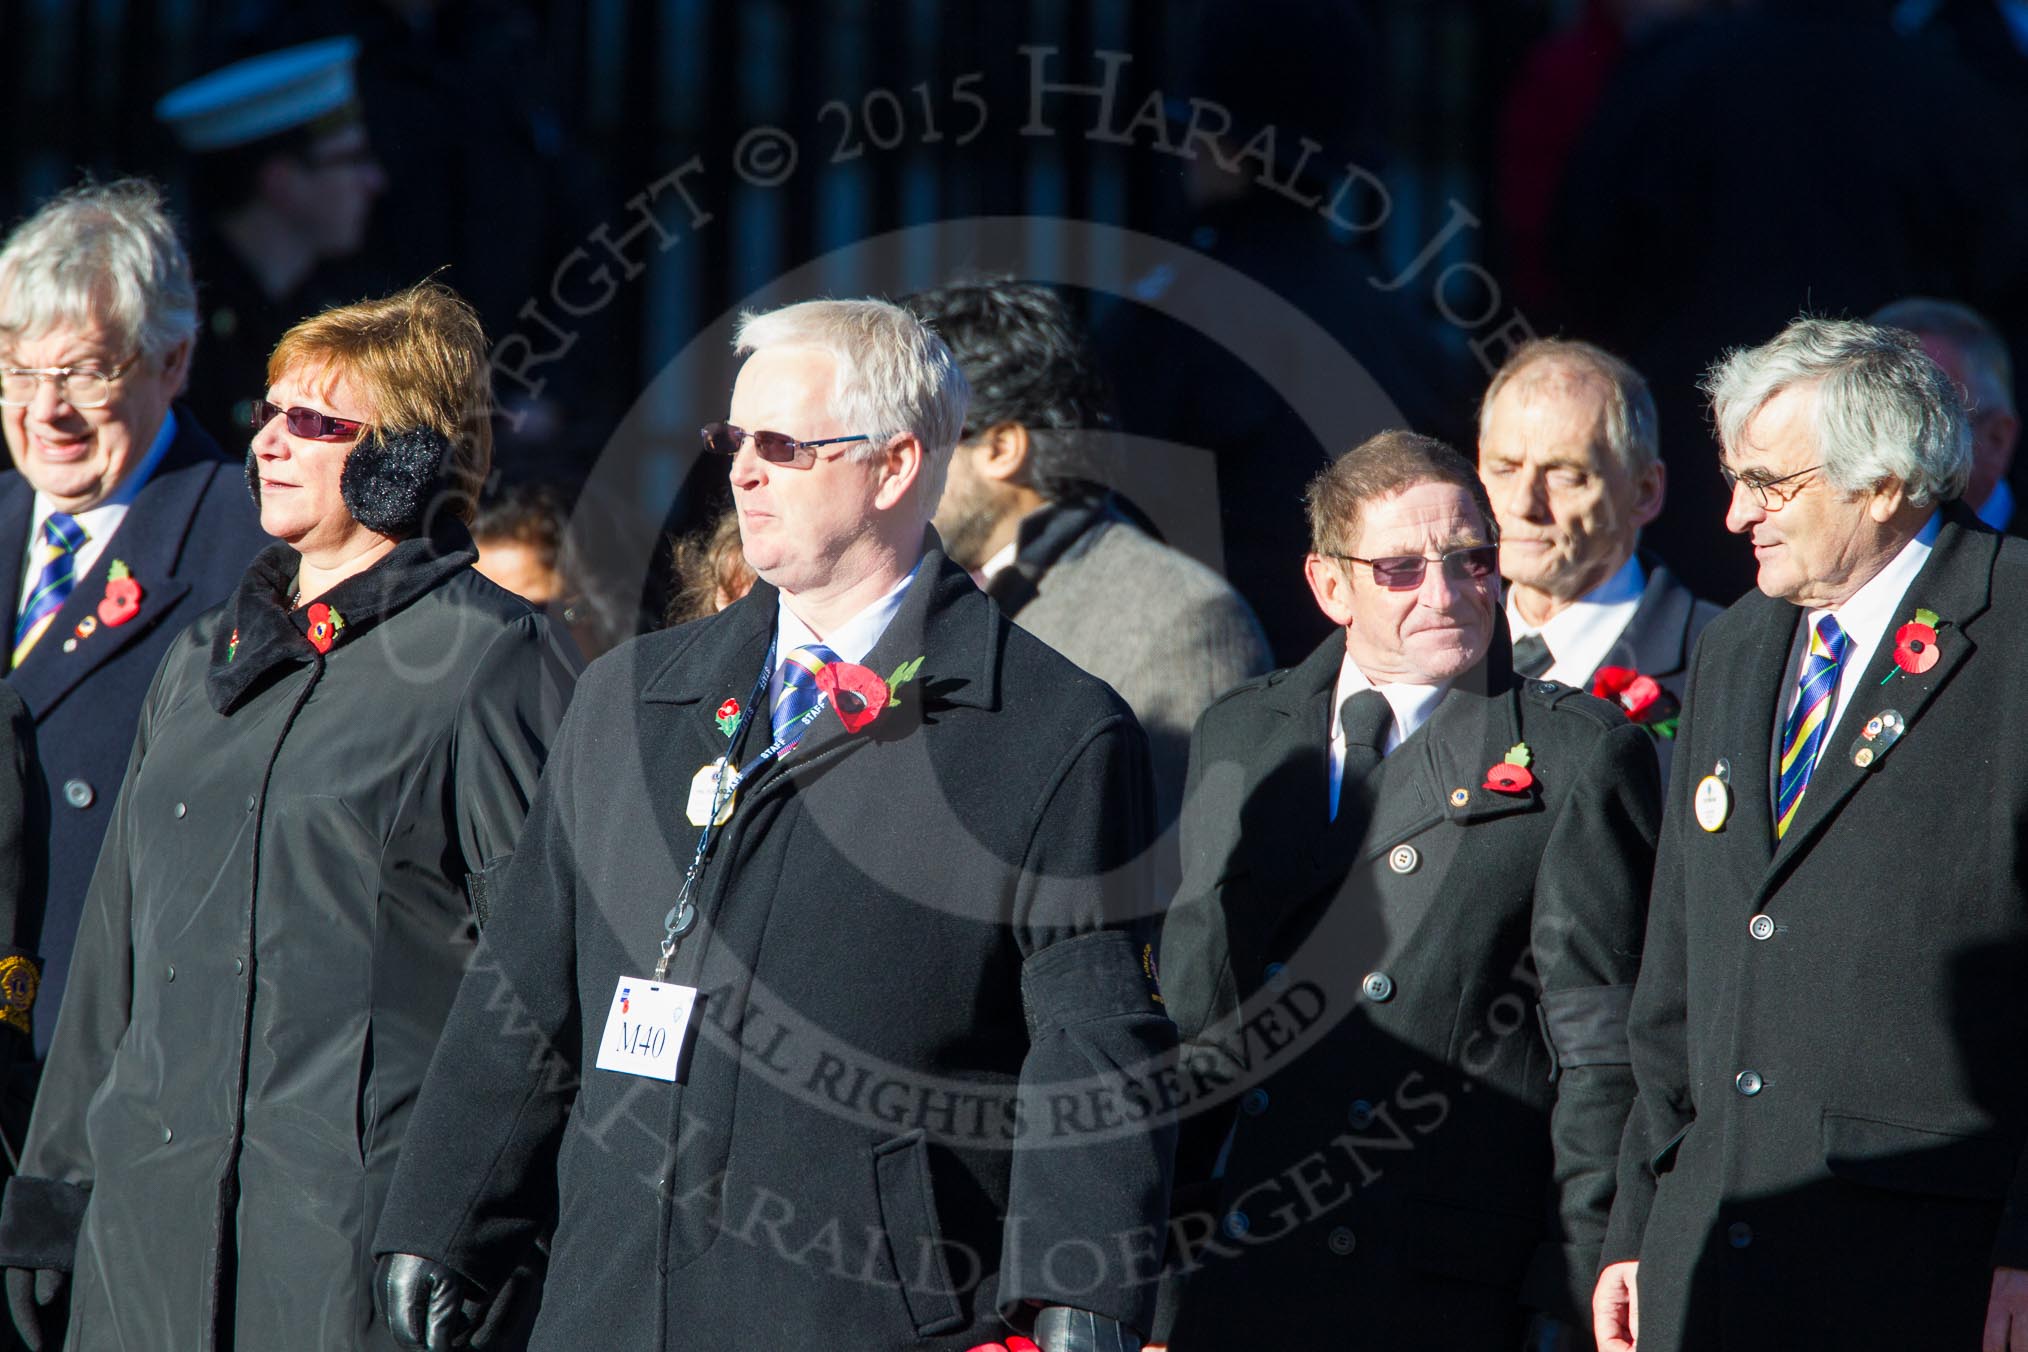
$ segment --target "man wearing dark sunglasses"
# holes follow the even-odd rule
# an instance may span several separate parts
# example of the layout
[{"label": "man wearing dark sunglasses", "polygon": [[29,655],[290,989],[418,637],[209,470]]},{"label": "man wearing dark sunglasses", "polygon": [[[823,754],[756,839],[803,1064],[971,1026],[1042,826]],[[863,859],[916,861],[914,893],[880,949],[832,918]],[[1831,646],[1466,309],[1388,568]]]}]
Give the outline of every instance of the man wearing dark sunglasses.
[{"label": "man wearing dark sunglasses", "polygon": [[[909,312],[880,301],[821,301],[743,318],[729,417],[704,429],[704,445],[728,470],[744,552],[760,581],[722,612],[624,645],[588,670],[486,930],[487,951],[526,1017],[503,1026],[487,979],[466,985],[423,1094],[376,1246],[426,1274],[403,1307],[455,1309],[468,1281],[485,1287],[557,1198],[561,1211],[535,1345],[662,1349],[846,1346],[972,1348],[1027,1334],[1047,1352],[1136,1352],[1151,1321],[1175,1131],[1148,1101],[1129,1118],[1118,1077],[1173,1075],[1174,1034],[1128,926],[1148,916],[1149,787],[1145,738],[1115,694],[1004,618],[928,528],[964,418],[968,386],[946,346]],[[677,1049],[695,1027],[687,1063],[636,1073],[608,1053],[673,988],[703,1000],[696,1025],[652,1024]]]},{"label": "man wearing dark sunglasses", "polygon": [[1345,454],[1310,484],[1310,593],[1338,631],[1304,663],[1241,687],[1207,710],[1194,740],[1182,826],[1185,882],[1166,919],[1160,962],[1167,1006],[1186,1042],[1187,1083],[1211,1088],[1186,1127],[1177,1169],[1180,1294],[1169,1345],[1178,1352],[1239,1347],[1443,1349],[1553,1347],[1581,1324],[1613,1189],[1613,1166],[1631,1088],[1624,1031],[1659,813],[1656,763],[1643,733],[1609,705],[1569,687],[1514,676],[1501,626],[1497,539],[1485,490],[1465,458],[1429,437],[1388,431]]}]

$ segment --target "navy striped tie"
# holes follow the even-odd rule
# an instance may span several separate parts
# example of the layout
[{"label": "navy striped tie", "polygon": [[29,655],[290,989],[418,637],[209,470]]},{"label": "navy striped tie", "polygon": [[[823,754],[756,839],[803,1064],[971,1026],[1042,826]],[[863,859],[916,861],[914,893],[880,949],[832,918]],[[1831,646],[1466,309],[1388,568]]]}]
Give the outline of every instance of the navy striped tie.
[{"label": "navy striped tie", "polygon": [[821,643],[792,650],[780,665],[781,687],[771,713],[772,727],[777,738],[792,723],[816,705],[821,696],[814,677],[825,665],[841,660],[835,652]]},{"label": "navy striped tie", "polygon": [[71,515],[53,511],[43,522],[36,547],[37,571],[32,589],[21,608],[14,633],[11,666],[18,667],[60,611],[74,588],[76,553],[87,542],[88,534]]}]

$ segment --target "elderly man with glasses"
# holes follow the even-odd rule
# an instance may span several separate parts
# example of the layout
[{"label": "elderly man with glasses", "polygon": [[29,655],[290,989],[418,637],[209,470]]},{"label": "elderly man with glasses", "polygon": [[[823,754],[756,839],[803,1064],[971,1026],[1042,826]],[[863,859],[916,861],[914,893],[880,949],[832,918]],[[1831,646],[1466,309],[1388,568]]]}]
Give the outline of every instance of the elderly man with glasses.
[{"label": "elderly man with glasses", "polygon": [[1709,626],[1694,659],[1629,1032],[1636,1086],[1595,1304],[1597,1343],[1606,1352],[1819,1347],[2017,1349],[2028,1346],[2028,1110],[2028,784],[2012,763],[2028,705],[2028,547],[1991,532],[1960,499],[1972,469],[1972,442],[1958,391],[1907,330],[1804,317],[1761,346],[1732,352],[1706,377],[1731,497],[1725,525],[1752,545],[1758,587]]},{"label": "elderly man with glasses", "polygon": [[459,1308],[502,1279],[516,1251],[560,1206],[535,1349],[904,1348],[950,1351],[1033,1342],[1048,1352],[1133,1352],[1150,1322],[1170,1180],[1174,1035],[1131,929],[1151,911],[1144,859],[1152,823],[1145,737],[1118,696],[1000,615],[928,528],[964,415],[968,387],[947,347],[906,310],[876,301],[817,301],[743,318],[729,420],[705,428],[706,451],[726,456],[745,554],[761,581],[723,612],[624,644],[586,670],[419,1102],[378,1238],[386,1312],[404,1347],[463,1347]]},{"label": "elderly man with glasses", "polygon": [[1656,761],[1645,733],[1613,706],[1566,685],[1515,677],[1501,623],[1497,536],[1486,492],[1468,460],[1430,437],[1388,431],[1343,455],[1310,486],[1309,588],[1337,631],[1302,664],[1240,687],[1207,709],[1194,740],[1182,822],[1184,885],[1166,919],[1160,965],[1167,1006],[1186,1041],[1189,1107],[1178,1171],[1179,1298],[1172,1349],[1507,1348],[1554,1345],[1582,1317],[1611,1200],[1614,1160],[1632,1088],[1624,1036],[1659,813]]},{"label": "elderly man with glasses", "polygon": [[[228,595],[265,540],[240,469],[176,399],[188,378],[197,323],[197,298],[187,257],[155,188],[131,180],[61,193],[18,227],[0,250],[0,427],[17,474],[0,479],[0,597],[10,609],[6,677],[33,713],[46,793],[40,830],[48,839],[47,906],[18,939],[27,952],[0,957],[0,1027],[32,1028],[37,1055],[47,1050],[89,881],[131,748],[147,687],[172,637],[195,615]],[[40,995],[34,975],[33,952],[40,953]]]}]

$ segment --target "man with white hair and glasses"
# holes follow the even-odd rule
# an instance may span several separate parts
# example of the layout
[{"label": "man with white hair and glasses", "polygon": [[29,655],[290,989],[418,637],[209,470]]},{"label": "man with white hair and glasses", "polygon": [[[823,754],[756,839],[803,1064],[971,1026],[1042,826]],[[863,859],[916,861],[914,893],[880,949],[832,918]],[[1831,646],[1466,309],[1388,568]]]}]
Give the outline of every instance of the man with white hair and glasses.
[{"label": "man with white hair and glasses", "polygon": [[928,529],[964,416],[968,387],[947,347],[908,311],[876,301],[815,301],[743,318],[729,418],[704,427],[704,450],[727,459],[744,551],[760,582],[717,615],[624,644],[586,670],[421,1097],[377,1240],[385,1311],[404,1347],[462,1347],[461,1310],[502,1279],[518,1246],[559,1213],[534,1348],[710,1349],[839,1346],[1132,1352],[1151,1320],[1169,1188],[1174,1038],[1131,930],[1151,915],[1145,863],[1152,818],[1145,737],[1119,697],[1007,620]]},{"label": "man with white hair and glasses", "polygon": [[8,606],[6,677],[34,715],[45,789],[49,887],[39,929],[40,996],[30,953],[0,953],[0,1025],[32,1030],[38,1055],[48,1047],[82,905],[130,752],[147,687],[171,638],[196,614],[229,595],[265,538],[240,469],[176,399],[189,377],[198,303],[188,260],[157,188],[129,179],[62,192],[16,228],[0,251],[0,424],[16,474],[0,479],[0,603]]},{"label": "man with white hair and glasses", "polygon": [[2028,549],[1985,528],[1959,500],[1971,468],[1970,437],[1957,391],[1907,331],[1803,317],[1763,346],[1729,353],[1707,377],[1731,497],[1725,525],[1752,545],[1759,587],[1708,627],[1693,662],[1629,1032],[1638,1096],[1628,1122],[1593,1316],[1603,1352],[1816,1347],[2020,1349],[2028,1346],[2028,1080],[2019,1072],[2028,1029],[2028,781],[2011,762],[2028,709]]}]

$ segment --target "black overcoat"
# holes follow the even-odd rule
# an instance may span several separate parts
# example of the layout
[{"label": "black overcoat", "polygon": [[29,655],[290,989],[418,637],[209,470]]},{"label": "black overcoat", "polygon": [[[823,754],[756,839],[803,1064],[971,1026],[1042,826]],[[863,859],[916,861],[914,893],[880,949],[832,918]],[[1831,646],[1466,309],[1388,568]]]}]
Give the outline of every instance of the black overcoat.
[{"label": "black overcoat", "polygon": [[21,1166],[0,1210],[0,1266],[72,1269],[69,1352],[392,1348],[370,1305],[370,1239],[425,1069],[470,952],[468,875],[509,854],[570,686],[540,615],[472,570],[469,537],[447,525],[440,552],[416,539],[325,597],[347,621],[327,656],[311,647],[304,610],[282,610],[296,558],[283,544],[262,553],[227,606],[208,611],[173,643],[151,689],[88,904],[69,998],[59,1019]]},{"label": "black overcoat", "polygon": [[[199,613],[228,597],[268,538],[261,531],[240,463],[228,461],[186,405],[177,405],[175,438],[108,543],[28,657],[5,677],[26,702],[36,723],[40,771],[31,809],[48,845],[47,899],[24,914],[20,942],[41,954],[42,978],[34,1029],[37,1050],[48,1051],[86,893],[132,746],[144,696],[169,644]],[[0,477],[0,632],[11,637],[32,521],[34,487],[17,472]],[[120,625],[99,624],[82,638],[76,630],[105,597],[108,570],[115,560],[124,562],[143,590],[138,613]]]},{"label": "black overcoat", "polygon": [[[1753,592],[1712,625],[1699,648],[1672,784],[1631,1031],[1639,1099],[1628,1126],[1606,1260],[1638,1259],[1642,1352],[1687,1348],[1978,1347],[1992,1265],[2028,1268],[2028,1077],[2021,1073],[2028,1023],[2028,784],[2020,769],[2020,729],[2028,726],[2028,545],[1992,534],[1954,506],[1824,750],[1791,828],[1777,845],[1771,825],[1770,761],[1799,608]],[[1942,617],[1936,666],[1916,676],[1893,664],[1894,630],[1922,607]],[[1719,831],[1702,830],[1691,805],[1699,782],[1725,763],[1732,805]],[[1864,739],[1867,722],[1892,709],[1907,723],[1898,740]]]},{"label": "black overcoat", "polygon": [[[1185,883],[1165,923],[1160,968],[1167,1003],[1184,1037],[1194,1110],[1179,1168],[1196,1189],[1176,1228],[1184,1279],[1171,1342],[1176,1349],[1376,1347],[1466,1349],[1517,1347],[1527,1306],[1574,1320],[1589,1292],[1613,1186],[1613,1160],[1632,1086],[1623,1038],[1660,805],[1648,736],[1610,705],[1561,684],[1513,681],[1499,655],[1453,686],[1431,716],[1328,816],[1328,728],[1345,641],[1337,635],[1299,666],[1242,687],[1208,709],[1196,733],[1183,824]],[[1525,743],[1535,784],[1518,794],[1486,789],[1487,771]]]},{"label": "black overcoat", "polygon": [[[716,719],[728,699],[745,706],[769,653],[779,594],[765,584],[717,616],[627,643],[588,667],[423,1095],[375,1248],[426,1255],[490,1284],[555,1196],[561,1209],[534,1347],[560,1349],[971,1348],[1005,1333],[997,1308],[1032,1300],[1081,1306],[1147,1329],[1167,1207],[1173,1137],[1149,1084],[1173,1067],[1174,1030],[1156,1003],[1126,925],[1147,906],[1144,854],[1151,822],[1144,738],[1115,694],[1016,627],[932,544],[896,616],[864,664],[884,676],[920,656],[920,673],[871,727],[850,735],[828,710],[793,754],[745,787],[702,875],[699,927],[677,949],[670,977],[704,992],[686,1083],[672,1084],[594,1067],[621,978],[648,978],[698,832],[685,818],[693,774],[729,747]],[[763,716],[734,740],[742,764],[767,742]]]}]

